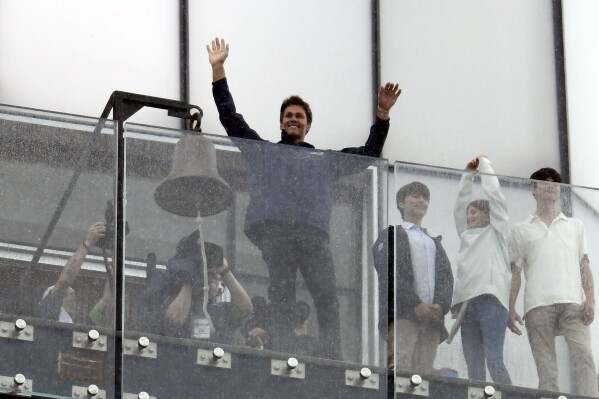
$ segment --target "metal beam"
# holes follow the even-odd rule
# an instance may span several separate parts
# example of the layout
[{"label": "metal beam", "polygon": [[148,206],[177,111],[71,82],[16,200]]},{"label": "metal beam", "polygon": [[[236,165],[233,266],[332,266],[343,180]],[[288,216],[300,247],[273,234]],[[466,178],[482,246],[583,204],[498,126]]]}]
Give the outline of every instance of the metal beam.
[{"label": "metal beam", "polygon": [[373,117],[376,117],[378,90],[381,83],[380,70],[381,65],[380,56],[380,4],[379,0],[371,0],[371,35],[372,39],[371,43],[372,65],[372,88],[373,96],[372,101]]},{"label": "metal beam", "polygon": [[[179,46],[180,68],[179,66],[180,74],[180,101],[186,103],[190,103],[190,86],[189,63],[189,7],[188,0],[179,0]],[[186,120],[181,120],[182,126],[180,127],[184,130],[187,130]]]},{"label": "metal beam", "polygon": [[557,111],[558,125],[558,145],[560,164],[560,173],[562,177],[562,183],[571,183],[570,163],[569,140],[567,110],[567,93],[565,69],[565,58],[563,28],[562,7],[562,0],[552,0],[553,25],[554,41],[554,52],[556,83]]}]

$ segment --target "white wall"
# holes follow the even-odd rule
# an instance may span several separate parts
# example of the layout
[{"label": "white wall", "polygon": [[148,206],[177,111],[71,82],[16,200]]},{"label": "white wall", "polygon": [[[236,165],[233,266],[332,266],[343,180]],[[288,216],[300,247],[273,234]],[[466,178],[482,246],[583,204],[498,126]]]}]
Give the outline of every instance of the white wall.
[{"label": "white wall", "polygon": [[[119,90],[175,99],[179,99],[178,3],[159,0],[93,0],[89,1],[69,0],[44,1],[28,0],[12,1],[0,0],[0,103],[99,117],[113,90]],[[143,123],[178,126],[178,122],[166,116],[166,111],[143,111],[131,119]]]},{"label": "white wall", "polygon": [[597,152],[599,125],[599,113],[596,108],[599,103],[599,53],[597,49],[597,41],[599,37],[599,2],[592,0],[563,0],[563,10],[568,106],[569,135],[570,139],[570,160],[573,184],[595,187],[599,187],[599,159]]},{"label": "white wall", "polygon": [[[546,165],[558,167],[557,130],[551,0],[453,0],[381,0],[381,81],[399,81],[404,91],[391,115],[391,132],[383,155],[390,159],[461,168],[474,154],[487,153],[494,161],[498,174],[528,176],[530,171]],[[291,94],[300,94],[311,103],[314,113],[313,127],[307,139],[318,147],[335,149],[363,144],[372,120],[370,1],[306,0],[299,4],[269,0],[190,1],[190,55],[191,101],[205,109],[204,131],[223,134],[211,96],[211,73],[204,46],[217,34],[231,42],[231,54],[226,66],[236,103],[252,127],[269,140],[279,140],[278,111],[281,100]],[[103,1],[58,0],[50,3],[39,0],[0,1],[0,102],[17,105],[95,116],[99,114],[114,89],[179,99],[178,3],[157,0]],[[176,127],[180,125],[162,111],[142,111],[132,121]]]},{"label": "white wall", "polygon": [[485,153],[492,159],[497,173],[527,178],[532,171],[544,166],[559,167],[551,0],[491,0],[485,1],[465,0],[381,0],[382,77],[393,76],[402,81],[402,100],[392,124],[393,128],[384,153],[389,159],[461,168],[475,155]]}]

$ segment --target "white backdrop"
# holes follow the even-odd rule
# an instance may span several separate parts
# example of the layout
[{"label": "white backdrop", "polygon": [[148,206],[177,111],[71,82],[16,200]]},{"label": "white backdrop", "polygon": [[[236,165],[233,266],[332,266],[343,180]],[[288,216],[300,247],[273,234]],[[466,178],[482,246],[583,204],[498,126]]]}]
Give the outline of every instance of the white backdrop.
[{"label": "white backdrop", "polygon": [[539,167],[552,166],[559,169],[552,16],[551,1],[493,0],[484,1],[468,0],[381,0],[382,75],[396,74],[403,83],[403,101],[394,121],[394,130],[383,153],[390,159],[459,168],[463,168],[470,158],[484,152],[492,159],[496,173],[526,178]]},{"label": "white backdrop", "polygon": [[563,0],[563,8],[568,104],[568,109],[570,144],[570,158],[573,184],[595,187],[599,187],[599,158],[596,153],[599,142],[598,136],[599,128],[599,113],[596,108],[599,103],[599,53],[596,46],[599,35],[599,2],[592,0]]},{"label": "white backdrop", "polygon": [[[177,3],[158,0],[94,0],[90,1],[68,0],[47,1],[39,0],[0,1],[0,103],[99,117],[112,92],[118,90],[175,99],[179,99],[179,78],[178,11]],[[179,126],[179,122],[166,116],[166,111],[144,110],[130,120],[152,124]]]},{"label": "white backdrop", "polygon": [[[399,81],[404,91],[391,115],[391,132],[383,155],[390,159],[461,168],[474,154],[486,152],[494,161],[498,173],[525,177],[540,166],[559,166],[557,139],[551,0],[453,0],[381,0],[381,79]],[[205,109],[204,131],[223,134],[211,96],[211,74],[204,47],[216,34],[228,39],[232,47],[226,70],[239,109],[254,128],[267,139],[279,140],[278,109],[281,101],[290,94],[300,94],[313,105],[315,123],[307,139],[320,148],[336,149],[363,144],[372,121],[371,10],[370,0],[289,3],[271,0],[190,1],[190,56],[191,100]],[[103,1],[56,0],[50,3],[39,0],[0,1],[0,102],[92,116],[98,116],[113,89],[179,99],[178,3],[157,0]],[[136,122],[178,127],[178,122],[165,116],[164,111],[143,112],[132,118]],[[574,136],[582,148],[588,148],[588,137]],[[567,30],[571,41],[586,37]],[[580,105],[570,98],[570,114]],[[579,93],[569,79],[571,97]],[[573,165],[575,179],[582,168]],[[574,119],[570,125],[578,132]],[[584,13],[586,6],[576,6]]]}]

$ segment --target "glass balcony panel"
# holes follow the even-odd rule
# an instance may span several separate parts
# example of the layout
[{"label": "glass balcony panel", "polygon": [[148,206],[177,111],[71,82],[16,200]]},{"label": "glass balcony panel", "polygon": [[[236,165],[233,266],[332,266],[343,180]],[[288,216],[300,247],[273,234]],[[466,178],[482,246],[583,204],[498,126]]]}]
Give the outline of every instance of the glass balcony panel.
[{"label": "glass balcony panel", "polygon": [[[386,279],[379,281],[374,265],[372,248],[380,227],[386,226],[386,205],[387,161],[379,159],[205,134],[193,137],[186,132],[127,124],[126,218],[131,230],[126,239],[126,291],[124,392],[133,393],[144,391],[157,397],[186,397],[197,391],[233,397],[241,390],[249,396],[279,392],[292,377],[292,391],[315,394],[365,391],[368,397],[386,397],[386,344],[379,333],[378,322],[386,329],[386,314],[380,314],[378,297],[387,298]],[[153,353],[139,346],[140,337],[148,337]],[[291,356],[301,363],[291,370],[286,363]],[[359,377],[364,366],[373,374],[370,378]],[[214,356],[215,348],[224,349],[225,357]],[[205,303],[204,282],[209,289]],[[272,264],[270,272],[265,258]]]},{"label": "glass balcony panel", "polygon": [[109,121],[0,105],[0,201],[3,205],[0,209],[0,350],[0,392],[29,391],[40,397],[71,397],[76,389],[86,389],[92,384],[106,392],[105,397],[114,395],[114,295],[109,287],[114,286],[114,278],[108,276],[106,265],[110,260],[112,245],[105,235],[104,222],[107,203],[113,199],[115,175],[114,152],[114,123]]},{"label": "glass balcony panel", "polygon": [[[416,373],[438,382],[437,386],[444,386],[437,376],[449,376],[467,380],[462,385],[472,384],[482,387],[491,382],[497,389],[497,382],[535,389],[539,388],[539,379],[529,340],[530,326],[518,325],[523,335],[518,335],[505,328],[506,309],[498,304],[504,303],[509,296],[511,277],[504,257],[496,257],[490,272],[482,272],[489,253],[502,253],[503,235],[498,233],[492,240],[481,239],[486,222],[478,227],[475,214],[466,214],[471,200],[490,199],[491,225],[496,233],[507,226],[509,247],[532,244],[520,235],[513,235],[514,227],[535,213],[537,204],[532,191],[533,184],[530,180],[490,175],[480,172],[476,178],[466,177],[462,182],[472,181],[472,193],[463,190],[462,206],[453,217],[459,191],[464,171],[403,163],[395,163],[395,185],[390,194],[390,223],[405,231],[413,226],[403,223],[396,200],[396,193],[403,187],[415,181],[426,185],[430,193],[429,201],[419,198],[400,201],[403,212],[409,214],[406,221],[421,219],[421,227],[432,237],[442,236],[442,244],[451,265],[452,277],[435,274],[436,279],[442,276],[433,290],[426,280],[429,276],[423,273],[411,280],[406,280],[405,241],[398,241],[394,252],[396,281],[395,298],[395,348],[410,347],[418,349],[437,347],[430,352],[432,369],[424,363],[419,363],[406,352],[396,353],[397,384]],[[596,266],[593,261],[599,237],[598,190],[558,184],[560,196],[554,208],[581,221],[584,226],[592,273],[596,274]],[[582,356],[578,350],[570,351],[561,328],[555,338],[557,365],[556,387],[543,386],[547,390],[590,395],[593,383],[584,385],[581,381],[596,378],[594,369],[581,364]],[[416,307],[427,292],[437,297],[428,303],[442,302],[441,293],[452,296],[452,305],[469,302],[461,316],[459,307],[455,306],[444,317],[442,326],[430,327],[435,323],[419,321],[428,315],[421,312],[418,320]],[[505,330],[502,350],[504,371],[500,362],[485,363],[483,346],[476,340],[483,328],[488,337],[485,341],[500,340]],[[529,269],[525,265],[515,310],[523,317],[526,296],[527,318],[531,315],[530,311],[542,305],[532,305],[532,291],[526,291]],[[424,330],[455,332],[449,344],[446,335],[441,336],[442,342],[437,346],[430,342],[423,345]],[[577,287],[571,302],[580,303],[584,298],[580,276],[577,269],[571,279]],[[543,284],[552,292],[562,286],[551,279],[552,272],[549,268]],[[590,327],[591,348],[596,349],[599,332],[595,322]],[[583,241],[571,234],[567,234],[562,238],[566,246]],[[576,323],[562,320],[562,324],[581,326],[581,311],[575,310]],[[480,255],[476,263],[481,269],[473,268],[472,256]],[[411,293],[418,292],[416,303],[407,293],[406,286]],[[487,324],[482,328],[477,322],[477,313]],[[559,305],[553,313],[562,315],[564,305]],[[466,233],[460,242],[457,226]],[[530,273],[531,287],[538,280]],[[598,363],[595,349],[594,358],[586,364]],[[470,359],[472,369],[468,372],[466,357]],[[579,344],[572,343],[574,348],[580,348]],[[454,327],[460,319],[459,329]],[[583,370],[591,370],[586,376]],[[500,191],[495,189],[498,181]],[[585,252],[581,246],[580,255]]]}]

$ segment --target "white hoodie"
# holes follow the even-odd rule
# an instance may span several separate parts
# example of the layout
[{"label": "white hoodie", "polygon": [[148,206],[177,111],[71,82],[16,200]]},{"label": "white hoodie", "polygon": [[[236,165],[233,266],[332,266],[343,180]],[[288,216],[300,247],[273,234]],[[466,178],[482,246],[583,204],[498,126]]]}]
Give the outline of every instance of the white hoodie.
[{"label": "white hoodie", "polygon": [[482,228],[467,229],[467,205],[472,201],[472,184],[474,173],[470,171],[464,172],[460,184],[460,190],[455,204],[454,215],[457,229],[460,236],[460,248],[457,265],[456,281],[453,297],[452,306],[483,294],[493,294],[505,308],[509,309],[509,299],[512,275],[509,260],[508,250],[509,220],[505,198],[501,192],[499,182],[493,171],[491,162],[486,158],[480,156],[478,170],[481,174],[481,181],[482,187],[488,198],[490,207],[490,224]]}]

